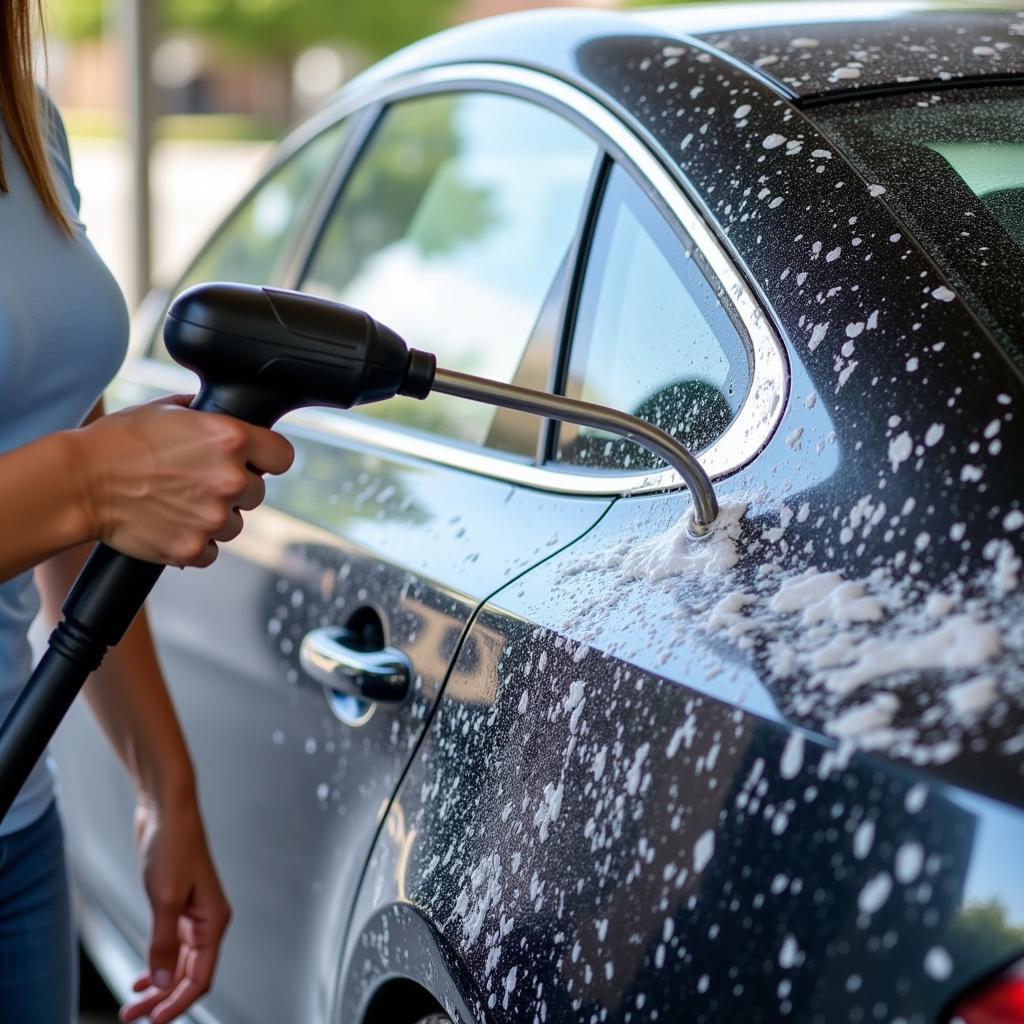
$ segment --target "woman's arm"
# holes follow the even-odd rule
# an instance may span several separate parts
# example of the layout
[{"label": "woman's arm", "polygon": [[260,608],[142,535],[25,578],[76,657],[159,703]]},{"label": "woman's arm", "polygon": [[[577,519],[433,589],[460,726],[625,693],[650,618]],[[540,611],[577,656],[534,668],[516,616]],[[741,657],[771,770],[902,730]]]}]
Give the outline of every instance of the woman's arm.
[{"label": "woman's arm", "polygon": [[122,552],[152,562],[206,566],[216,558],[218,540],[231,540],[243,527],[238,509],[253,509],[264,497],[261,472],[280,473],[289,467],[293,455],[290,443],[274,432],[221,415],[186,410],[187,396],[178,396],[94,419],[80,429],[56,433],[0,456],[0,582],[13,577],[58,552],[85,541],[101,540]]},{"label": "woman's arm", "polygon": [[[153,914],[147,973],[136,984],[139,1000],[125,1008],[123,1019],[132,1020],[149,1013],[154,1024],[164,1024],[183,1012],[209,989],[230,910],[208,850],[189,753],[155,655],[145,612],[141,612],[119,645],[110,650],[103,664],[90,678],[83,691],[99,723],[129,773],[137,793],[135,829],[145,887]],[[60,553],[36,570],[45,610],[53,623],[58,619],[60,606],[91,548],[87,545]]]},{"label": "woman's arm", "polygon": [[[123,1020],[133,1020],[148,1013],[154,1024],[166,1024],[208,991],[230,912],[209,852],[199,809],[190,755],[158,664],[144,611],[85,686],[85,695],[104,731],[131,776],[137,792],[136,830],[145,887],[153,912],[148,971],[135,984],[140,998],[122,1011]],[[47,615],[55,623],[61,605],[91,548],[87,543],[66,549],[38,568],[37,577]],[[96,424],[103,412],[98,405],[87,422]]]},{"label": "woman's arm", "polygon": [[0,455],[0,581],[10,579],[59,551],[90,539],[90,529],[81,477],[74,464],[74,447],[65,433],[50,435],[36,442]]}]

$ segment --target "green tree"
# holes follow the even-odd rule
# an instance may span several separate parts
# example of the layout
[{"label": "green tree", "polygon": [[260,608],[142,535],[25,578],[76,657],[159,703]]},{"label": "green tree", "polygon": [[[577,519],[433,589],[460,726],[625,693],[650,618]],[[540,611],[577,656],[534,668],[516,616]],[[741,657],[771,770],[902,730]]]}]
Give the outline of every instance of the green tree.
[{"label": "green tree", "polygon": [[1024,928],[1009,921],[1006,907],[997,901],[993,900],[966,906],[961,910],[951,927],[949,937],[949,950],[955,961],[958,955],[971,958],[974,962],[997,961],[1024,949]]},{"label": "green tree", "polygon": [[56,0],[48,5],[49,23],[61,37],[74,41],[95,37],[103,31],[106,17],[106,0]]},{"label": "green tree", "polygon": [[[162,21],[167,28],[193,31],[215,39],[237,52],[275,58],[291,58],[308,46],[322,42],[344,42],[365,52],[369,58],[376,58],[445,26],[450,20],[457,0],[266,0],[161,0]],[[55,29],[71,40],[98,35],[117,13],[118,0],[53,0],[51,4]]]},{"label": "green tree", "polygon": [[191,0],[163,0],[164,19],[169,27],[195,30],[222,40],[226,45],[243,51],[267,54],[295,54],[311,44],[327,41],[345,42],[362,50],[370,57],[378,57],[441,28],[448,23],[455,0],[357,0]]}]

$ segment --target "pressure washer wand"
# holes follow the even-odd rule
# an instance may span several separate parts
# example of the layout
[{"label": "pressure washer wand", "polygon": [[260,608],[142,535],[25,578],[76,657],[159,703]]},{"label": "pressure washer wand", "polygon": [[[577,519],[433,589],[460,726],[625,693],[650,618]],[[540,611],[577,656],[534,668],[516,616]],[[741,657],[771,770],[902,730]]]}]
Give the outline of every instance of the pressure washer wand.
[{"label": "pressure washer wand", "polygon": [[[706,532],[719,510],[712,485],[693,455],[670,435],[634,417],[594,405],[436,368],[434,355],[409,348],[397,334],[362,311],[297,292],[232,284],[205,284],[189,289],[172,303],[163,328],[168,351],[180,363],[196,372],[203,384],[191,408],[231,415],[255,425],[270,427],[284,414],[305,406],[353,407],[401,395],[423,399],[433,390],[481,402],[606,429],[640,443],[673,465],[694,495],[694,532]],[[4,817],[88,676],[100,665],[107,650],[121,640],[165,567],[130,557],[101,544],[92,553],[63,605],[63,618],[50,637],[49,646],[0,730],[0,822]]]}]

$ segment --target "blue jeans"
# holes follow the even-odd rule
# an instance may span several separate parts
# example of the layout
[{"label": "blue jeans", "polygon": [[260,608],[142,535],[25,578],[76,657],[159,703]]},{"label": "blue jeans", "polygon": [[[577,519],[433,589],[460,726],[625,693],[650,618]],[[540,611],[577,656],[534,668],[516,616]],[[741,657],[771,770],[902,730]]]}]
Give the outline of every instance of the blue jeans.
[{"label": "blue jeans", "polygon": [[63,832],[56,804],[52,804],[42,817],[26,828],[0,839],[0,1022],[24,1022],[34,1024],[72,1024],[76,1014],[77,964],[69,887],[64,854]]}]

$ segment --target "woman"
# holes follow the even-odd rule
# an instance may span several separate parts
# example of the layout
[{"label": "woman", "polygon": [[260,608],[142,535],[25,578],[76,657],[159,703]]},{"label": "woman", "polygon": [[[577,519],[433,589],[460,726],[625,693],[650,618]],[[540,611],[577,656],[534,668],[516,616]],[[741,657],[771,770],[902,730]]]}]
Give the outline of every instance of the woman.
[{"label": "woman", "polygon": [[[291,447],[279,435],[223,417],[187,411],[182,397],[103,417],[98,397],[123,359],[128,322],[123,300],[77,221],[77,202],[63,126],[32,80],[32,0],[5,0],[0,17],[0,472],[0,717],[5,717],[30,673],[27,630],[40,604],[30,568],[53,617],[92,543],[101,540],[134,557],[180,565],[208,565],[217,555],[217,542],[233,539],[242,528],[239,510],[252,509],[264,498],[261,472],[282,473],[292,461]],[[84,689],[88,701],[136,784],[136,838],[153,917],[147,971],[135,984],[136,1000],[121,1012],[125,1021],[145,1016],[163,1024],[186,1010],[209,987],[229,912],[206,842],[189,755],[157,663],[144,616],[140,618]],[[61,832],[49,767],[38,764],[0,828],[0,1021],[67,1024],[74,1019],[73,938]]]}]

